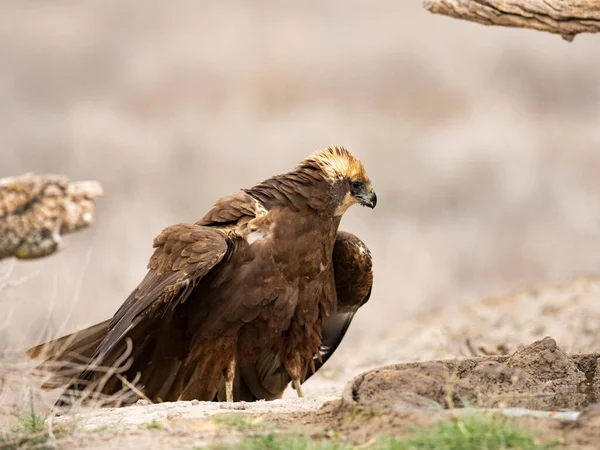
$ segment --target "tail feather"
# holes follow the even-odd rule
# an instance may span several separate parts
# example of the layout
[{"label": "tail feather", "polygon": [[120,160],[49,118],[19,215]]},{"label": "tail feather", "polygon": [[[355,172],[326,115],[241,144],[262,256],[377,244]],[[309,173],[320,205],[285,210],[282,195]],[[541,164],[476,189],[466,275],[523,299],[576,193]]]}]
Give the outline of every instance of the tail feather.
[{"label": "tail feather", "polygon": [[64,389],[54,406],[62,409],[68,409],[77,404],[85,404],[99,399],[104,404],[112,404],[113,400],[120,405],[134,403],[141,395],[153,401],[164,401],[178,398],[186,385],[186,371],[183,363],[188,345],[181,318],[173,314],[168,314],[163,319],[149,318],[142,318],[98,361],[97,350],[106,340],[109,332],[110,320],[105,321],[87,328],[29,349],[26,353],[29,358],[42,361],[37,368],[41,376],[45,378],[41,388],[47,390]]},{"label": "tail feather", "polygon": [[92,354],[98,344],[106,337],[110,320],[105,321],[54,340],[40,344],[27,350],[26,354],[30,359],[35,360],[51,358],[54,359],[59,356],[65,355],[69,353],[77,353],[83,355]]},{"label": "tail feather", "polygon": [[63,386],[79,374],[89,364],[91,355],[107,334],[109,321],[105,321],[100,323],[57,339],[36,346],[28,350],[25,354],[32,360],[45,359],[37,367],[38,371],[48,377],[41,386],[43,390],[52,390]]},{"label": "tail feather", "polygon": [[[131,392],[129,385],[139,385],[140,373],[152,372],[152,365],[146,372],[144,366],[149,363],[156,340],[156,334],[153,330],[154,321],[141,321],[139,325],[131,330],[123,338],[101,361],[95,359],[95,351],[105,341],[103,337],[86,355],[85,363],[79,367],[77,372],[69,377],[67,373],[61,376],[68,381],[60,386],[66,386],[55,406],[65,409],[79,403],[85,404],[96,399],[101,399],[112,402],[111,397],[117,396],[116,401],[121,404],[127,404],[132,403],[139,398],[136,392]],[[128,380],[128,384],[124,385],[123,379]],[[50,381],[57,379],[55,374]],[[124,390],[129,392],[122,396]],[[110,321],[107,321],[107,332]]]}]

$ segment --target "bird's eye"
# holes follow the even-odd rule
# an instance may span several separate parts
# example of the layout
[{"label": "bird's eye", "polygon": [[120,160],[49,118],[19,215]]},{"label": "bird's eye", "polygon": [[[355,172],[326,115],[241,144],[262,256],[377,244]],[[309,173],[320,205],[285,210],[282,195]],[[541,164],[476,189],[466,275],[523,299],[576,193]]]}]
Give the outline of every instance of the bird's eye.
[{"label": "bird's eye", "polygon": [[360,190],[363,184],[361,181],[353,181],[349,184],[351,184],[351,188],[353,191],[357,191]]}]

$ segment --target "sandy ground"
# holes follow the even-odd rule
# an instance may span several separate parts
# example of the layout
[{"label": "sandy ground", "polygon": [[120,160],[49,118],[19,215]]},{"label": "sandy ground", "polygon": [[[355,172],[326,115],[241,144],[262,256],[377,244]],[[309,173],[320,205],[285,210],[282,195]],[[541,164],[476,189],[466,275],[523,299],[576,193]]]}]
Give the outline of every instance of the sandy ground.
[{"label": "sandy ground", "polygon": [[[350,366],[367,368],[393,362],[438,359],[474,355],[473,348],[478,355],[486,352],[497,353],[514,350],[550,334],[566,352],[572,353],[591,352],[600,349],[600,277],[591,276],[577,278],[555,286],[535,286],[512,293],[488,298],[464,305],[449,306],[432,313],[423,315],[414,320],[399,324],[374,344],[370,342],[357,346],[359,356]],[[466,340],[471,342],[471,350]]]},{"label": "sandy ground", "polygon": [[[372,342],[354,346],[354,358],[331,360],[305,387],[306,398],[300,400],[290,388],[282,400],[271,402],[224,404],[205,402],[184,402],[149,405],[142,400],[132,407],[86,411],[53,418],[52,426],[72,430],[57,440],[59,448],[195,448],[219,443],[232,444],[246,436],[249,430],[233,428],[213,417],[240,415],[268,430],[319,433],[334,430],[356,444],[364,444],[383,435],[406,433],[408,426],[425,426],[448,416],[439,409],[469,407],[558,411],[572,411],[565,421],[554,418],[521,419],[531,426],[570,443],[568,448],[587,448],[597,437],[587,423],[595,423],[587,412],[577,422],[575,413],[596,402],[600,393],[600,365],[598,361],[598,337],[593,331],[600,320],[598,296],[600,292],[600,277],[585,277],[555,286],[538,287],[457,307],[450,307],[399,325],[400,332]],[[365,417],[358,428],[348,427],[345,417],[358,406],[360,410],[384,411],[382,416]],[[451,363],[431,362],[441,358],[459,358]],[[557,339],[543,338],[548,334]],[[401,363],[410,360],[423,362]]]}]

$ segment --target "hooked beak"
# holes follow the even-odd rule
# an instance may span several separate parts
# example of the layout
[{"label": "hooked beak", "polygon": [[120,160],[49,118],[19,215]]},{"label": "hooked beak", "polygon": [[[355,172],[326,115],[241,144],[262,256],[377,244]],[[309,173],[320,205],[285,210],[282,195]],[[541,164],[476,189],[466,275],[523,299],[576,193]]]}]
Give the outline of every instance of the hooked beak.
[{"label": "hooked beak", "polygon": [[377,196],[375,192],[370,193],[372,194],[365,195],[361,195],[356,197],[359,202],[363,205],[368,207],[372,209],[376,206],[377,202]]}]

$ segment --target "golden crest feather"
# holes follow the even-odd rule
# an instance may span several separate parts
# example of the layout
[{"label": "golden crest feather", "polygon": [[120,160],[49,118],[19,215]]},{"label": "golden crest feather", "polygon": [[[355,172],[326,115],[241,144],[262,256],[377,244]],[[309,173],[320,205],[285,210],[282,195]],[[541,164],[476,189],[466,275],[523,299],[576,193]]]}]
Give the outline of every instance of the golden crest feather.
[{"label": "golden crest feather", "polygon": [[324,149],[317,151],[305,159],[300,166],[312,164],[317,166],[326,174],[329,179],[334,180],[341,178],[356,179],[368,182],[369,180],[362,162],[344,147],[331,146]]}]

